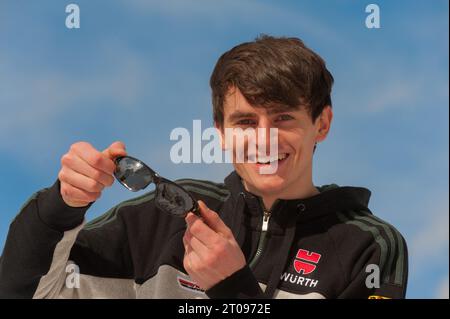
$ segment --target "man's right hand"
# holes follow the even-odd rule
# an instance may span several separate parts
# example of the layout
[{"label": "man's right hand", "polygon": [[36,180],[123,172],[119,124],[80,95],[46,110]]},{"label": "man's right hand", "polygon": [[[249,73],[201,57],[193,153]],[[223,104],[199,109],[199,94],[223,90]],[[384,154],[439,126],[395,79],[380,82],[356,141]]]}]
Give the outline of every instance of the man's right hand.
[{"label": "man's right hand", "polygon": [[60,190],[63,199],[66,204],[72,207],[83,207],[96,200],[100,197],[104,188],[112,185],[114,181],[113,173],[115,169],[115,164],[113,160],[117,157],[126,155],[125,145],[121,142],[115,142],[102,152],[98,151],[90,144],[86,142],[79,142],[72,144],[68,152],[62,156],[61,161],[62,166],[58,176],[61,185]]}]

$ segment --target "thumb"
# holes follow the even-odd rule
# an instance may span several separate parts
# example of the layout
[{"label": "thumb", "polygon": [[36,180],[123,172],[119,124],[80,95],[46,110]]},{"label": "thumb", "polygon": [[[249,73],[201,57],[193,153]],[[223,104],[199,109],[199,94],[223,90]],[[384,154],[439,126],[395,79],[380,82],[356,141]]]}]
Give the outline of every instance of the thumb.
[{"label": "thumb", "polygon": [[126,156],[127,154],[126,150],[125,145],[124,143],[120,141],[115,141],[117,142],[112,143],[109,147],[102,151],[102,154],[106,155],[108,158],[113,159],[120,156]]},{"label": "thumb", "polygon": [[200,210],[200,213],[205,223],[212,229],[216,232],[221,234],[226,237],[228,237],[232,236],[231,230],[228,228],[222,220],[217,213],[207,207],[205,203],[203,201],[199,200],[198,202]]}]

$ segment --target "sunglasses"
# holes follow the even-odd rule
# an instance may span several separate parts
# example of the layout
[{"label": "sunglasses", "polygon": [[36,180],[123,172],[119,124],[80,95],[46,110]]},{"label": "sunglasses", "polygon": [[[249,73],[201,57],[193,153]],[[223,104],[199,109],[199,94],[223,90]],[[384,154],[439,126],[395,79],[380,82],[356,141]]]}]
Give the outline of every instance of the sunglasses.
[{"label": "sunglasses", "polygon": [[146,188],[149,184],[154,183],[156,187],[155,204],[158,208],[166,212],[181,217],[185,217],[189,211],[200,216],[197,201],[181,186],[159,175],[143,162],[130,156],[122,156],[115,159],[116,167],[114,173],[115,178],[126,188],[131,191],[135,192]]}]

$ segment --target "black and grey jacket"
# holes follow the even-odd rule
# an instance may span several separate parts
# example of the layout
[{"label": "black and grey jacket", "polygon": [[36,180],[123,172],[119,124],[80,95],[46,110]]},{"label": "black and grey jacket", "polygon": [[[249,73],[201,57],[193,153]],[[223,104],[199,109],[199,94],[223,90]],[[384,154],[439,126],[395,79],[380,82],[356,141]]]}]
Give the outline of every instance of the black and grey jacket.
[{"label": "black and grey jacket", "polygon": [[269,211],[264,211],[261,200],[244,189],[240,177],[234,171],[220,184],[207,181],[189,179],[177,180],[197,199],[201,199],[213,210],[217,212],[232,231],[248,262],[246,266],[205,292],[190,279],[183,267],[184,248],[182,240],[186,227],[185,220],[160,211],[154,206],[154,192],[121,203],[100,217],[86,224],[83,219],[88,208],[71,208],[61,199],[58,180],[52,187],[39,191],[26,202],[18,215],[12,222],[0,262],[0,297],[7,298],[251,298],[367,298],[374,296],[401,298],[405,296],[407,280],[407,249],[404,239],[394,227],[374,216],[367,207],[370,195],[368,189],[353,187],[339,187],[335,184],[319,187],[320,194],[306,199],[292,200],[278,200]]}]

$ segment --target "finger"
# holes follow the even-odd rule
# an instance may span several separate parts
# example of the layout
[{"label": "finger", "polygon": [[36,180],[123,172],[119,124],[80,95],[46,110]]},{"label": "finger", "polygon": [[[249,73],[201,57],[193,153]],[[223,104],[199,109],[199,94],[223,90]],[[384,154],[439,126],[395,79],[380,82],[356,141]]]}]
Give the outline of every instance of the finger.
[{"label": "finger", "polygon": [[183,242],[184,250],[185,254],[188,254],[189,253],[191,248],[190,247],[186,238],[186,232],[183,237]]},{"label": "finger", "polygon": [[209,248],[203,243],[198,239],[191,234],[189,230],[185,233],[185,240],[188,245],[202,260],[206,260],[207,258],[210,254],[211,253]]},{"label": "finger", "polygon": [[125,145],[124,143],[120,141],[115,141],[117,142],[112,143],[109,147],[102,152],[105,155],[109,158],[112,159],[114,159],[119,156],[126,156],[127,154],[126,150]]},{"label": "finger", "polygon": [[217,282],[217,278],[224,279],[222,275],[217,271],[215,266],[211,263],[210,259],[206,259],[198,254],[198,253],[191,245],[187,244],[188,249],[189,253],[185,255],[183,260],[183,264],[188,273],[193,280],[196,280],[198,285],[203,289],[207,289],[210,288],[202,285],[207,285],[210,283]]},{"label": "finger", "polygon": [[73,150],[78,156],[84,160],[90,165],[95,168],[101,170],[107,174],[112,175],[114,171],[116,166],[112,160],[108,156],[97,150],[91,145],[88,143],[78,143],[73,146]]},{"label": "finger", "polygon": [[191,265],[189,253],[189,246],[185,241],[183,237],[183,243],[185,247],[185,253],[183,259],[183,265],[185,269],[188,273],[191,271]]},{"label": "finger", "polygon": [[74,171],[67,167],[63,167],[60,171],[58,176],[61,182],[65,182],[75,187],[88,192],[95,193],[100,192],[104,189],[104,185],[91,178]]},{"label": "finger", "polygon": [[200,200],[198,201],[200,210],[201,217],[203,217],[204,221],[212,230],[225,236],[226,237],[232,237],[232,235],[231,231],[225,224],[222,220],[217,213],[207,207],[205,203]]},{"label": "finger", "polygon": [[93,167],[87,162],[75,154],[71,155],[67,154],[61,158],[61,164],[68,167],[77,172],[95,180],[99,182],[105,186],[111,186],[114,181],[114,177],[111,175],[104,173],[104,172]]},{"label": "finger", "polygon": [[183,242],[185,243],[186,249],[185,247],[185,252],[184,259],[189,261],[189,268],[193,268],[193,266],[197,266],[200,265],[200,260],[197,254],[196,253],[187,241],[187,240],[184,239]]},{"label": "finger", "polygon": [[204,245],[209,248],[212,248],[219,239],[224,238],[219,234],[217,233],[206,224],[202,219],[191,213],[190,212],[186,218],[186,221],[188,225],[188,229],[187,233],[196,238]]},{"label": "finger", "polygon": [[187,229],[182,239],[183,240],[183,244],[185,247],[185,256],[190,257],[192,261],[192,257],[195,255],[194,259],[195,258],[198,258],[198,256],[196,252],[193,248],[191,244],[191,241],[192,237],[188,234],[189,232]]},{"label": "finger", "polygon": [[[192,279],[199,279],[203,282],[210,282],[217,275],[215,270],[207,267],[204,262],[194,250],[191,248],[190,253],[185,255],[184,260],[186,263],[187,269],[190,273],[191,277],[196,277]],[[201,283],[196,283],[199,284]]]},{"label": "finger", "polygon": [[216,271],[214,267],[210,267],[198,254],[190,244],[186,238],[188,236],[183,236],[183,244],[184,242],[186,252],[183,259],[183,265],[185,269],[191,278],[191,279],[195,280],[198,285],[203,289],[207,289],[210,287],[203,287],[202,283],[206,285],[208,283],[216,282],[218,277],[219,278],[223,279],[221,275]]}]

